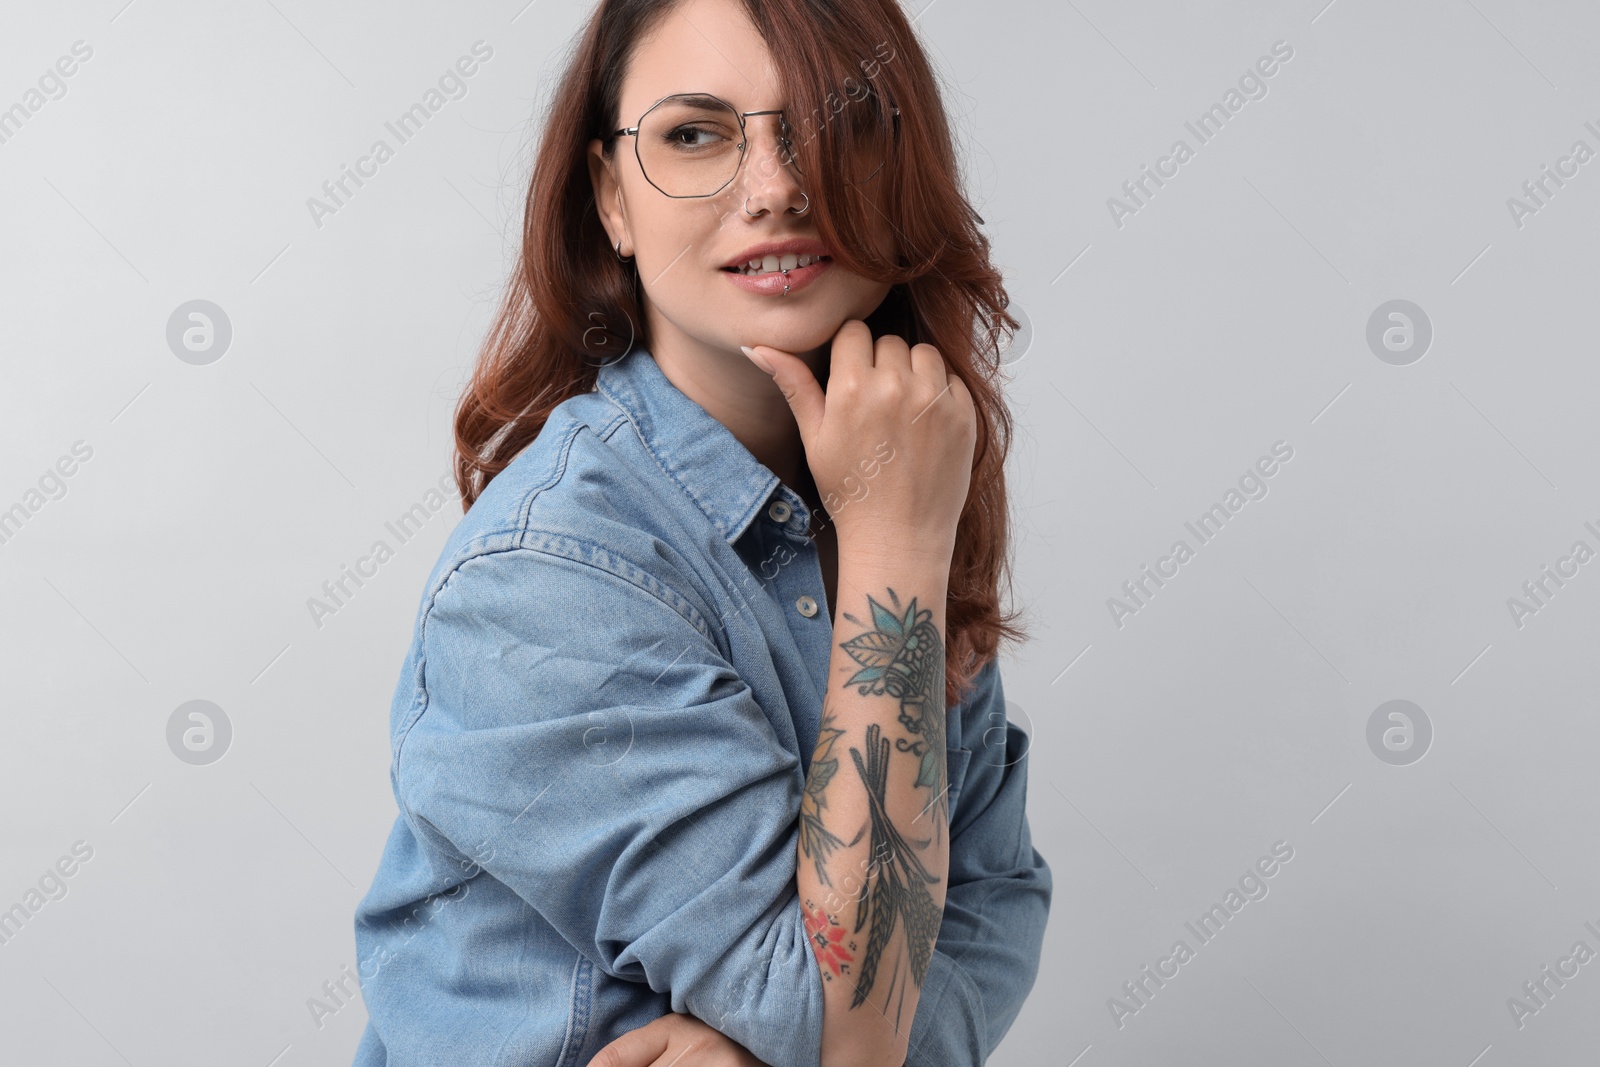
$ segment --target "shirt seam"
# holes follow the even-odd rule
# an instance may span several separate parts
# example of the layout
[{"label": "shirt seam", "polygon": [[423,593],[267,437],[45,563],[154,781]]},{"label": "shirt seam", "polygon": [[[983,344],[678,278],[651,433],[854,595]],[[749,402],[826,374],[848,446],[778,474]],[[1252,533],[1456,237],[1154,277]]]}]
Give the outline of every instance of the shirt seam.
[{"label": "shirt seam", "polygon": [[526,491],[526,499],[518,509],[517,519],[510,529],[481,533],[464,544],[449,569],[437,578],[419,610],[416,620],[417,645],[419,654],[412,680],[416,692],[405,722],[396,732],[391,745],[391,776],[398,794],[398,766],[404,738],[426,709],[426,691],[422,682],[423,658],[420,653],[423,630],[437,597],[459,569],[468,562],[496,552],[515,548],[532,530],[531,510],[540,495],[560,482],[569,464],[572,444],[580,432],[589,428],[599,440],[608,441],[626,419],[626,413],[620,413],[598,428],[580,419],[572,419],[557,452],[558,459],[544,480]]},{"label": "shirt seam", "polygon": [[611,422],[597,428],[579,419],[574,419],[571,426],[567,429],[557,453],[558,459],[544,482],[527,490],[526,499],[519,510],[516,529],[520,532],[527,530],[532,524],[532,508],[540,495],[560,482],[566,472],[570,459],[572,445],[579,433],[588,428],[599,440],[608,441],[622,419],[614,417]]},{"label": "shirt seam", "polygon": [[587,1041],[590,1024],[590,998],[592,990],[592,963],[580,952],[576,952],[569,993],[568,1022],[561,1049],[557,1059],[558,1067],[566,1067],[577,1064],[580,1051]]},{"label": "shirt seam", "polygon": [[[417,818],[401,786],[401,769],[404,745],[410,733],[429,708],[430,696],[425,679],[427,660],[426,644],[428,624],[438,597],[466,563],[509,552],[524,552],[563,560],[614,578],[653,598],[685,620],[721,651],[721,644],[690,601],[642,569],[595,542],[542,530],[525,530],[519,542],[531,537],[546,538],[544,546],[521,543],[502,548],[474,553],[453,565],[431,593],[418,621],[416,643],[416,663],[413,683],[417,690],[413,710],[394,741],[392,771],[398,808],[419,840],[432,845],[428,837],[420,832],[416,824]],[[659,593],[624,574],[586,559],[556,550],[556,546],[567,544],[587,546],[593,553],[626,568],[646,581],[660,588]],[[682,604],[681,608],[668,596]]]}]

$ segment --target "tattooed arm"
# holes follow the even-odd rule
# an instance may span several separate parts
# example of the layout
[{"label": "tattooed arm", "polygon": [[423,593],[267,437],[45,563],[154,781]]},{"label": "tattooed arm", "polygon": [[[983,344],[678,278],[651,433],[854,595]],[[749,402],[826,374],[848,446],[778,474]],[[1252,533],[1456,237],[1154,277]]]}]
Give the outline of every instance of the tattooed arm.
[{"label": "tattooed arm", "polygon": [[833,336],[826,394],[803,359],[762,345],[746,351],[773,376],[796,417],[809,470],[824,501],[838,498],[863,461],[863,441],[887,444],[868,491],[834,515],[839,558],[833,647],[819,733],[802,800],[796,874],[799,903],[823,979],[822,1067],[900,1067],[941,922],[949,864],[945,722],[945,608],[958,521],[966,505],[976,438],[976,417],[972,396],[935,347],[890,335],[874,339],[865,322],[850,319]]},{"label": "tattooed arm", "polygon": [[944,609],[950,560],[863,553],[847,555],[841,545],[836,636],[852,625],[855,635],[834,645],[819,737],[802,802],[797,880],[807,928],[824,978],[823,1064],[863,1064],[896,1067],[906,1059],[911,1025],[942,918],[949,864],[944,689]]}]

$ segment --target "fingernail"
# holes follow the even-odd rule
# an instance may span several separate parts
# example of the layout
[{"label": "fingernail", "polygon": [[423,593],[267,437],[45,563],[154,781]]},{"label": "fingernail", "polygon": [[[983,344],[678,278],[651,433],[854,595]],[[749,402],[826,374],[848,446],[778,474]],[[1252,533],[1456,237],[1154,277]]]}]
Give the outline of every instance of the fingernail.
[{"label": "fingernail", "polygon": [[770,361],[752,348],[748,346],[741,345],[741,351],[757,365],[771,376],[775,373]]}]

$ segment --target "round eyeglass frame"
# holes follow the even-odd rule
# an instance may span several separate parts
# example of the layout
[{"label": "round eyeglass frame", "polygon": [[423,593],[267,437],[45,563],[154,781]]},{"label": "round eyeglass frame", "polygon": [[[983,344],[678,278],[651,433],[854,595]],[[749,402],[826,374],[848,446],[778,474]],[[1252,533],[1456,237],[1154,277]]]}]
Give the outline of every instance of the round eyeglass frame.
[{"label": "round eyeglass frame", "polygon": [[[672,93],[648,107],[634,126],[621,128],[611,132],[606,139],[610,140],[620,136],[633,136],[636,160],[639,164],[641,172],[649,183],[666,197],[683,199],[712,197],[723,191],[738,175],[746,155],[749,139],[745,121],[747,117],[773,114],[784,116],[780,121],[781,134],[779,141],[787,157],[786,162],[793,164],[799,174],[798,156],[794,153],[792,141],[787,136],[791,129],[783,109],[775,109],[740,112],[731,104],[712,94],[701,92]],[[672,194],[665,191],[651,179],[640,155],[638,134],[646,117],[658,107],[670,100],[688,98],[712,101],[726,108],[736,116],[740,126],[739,160],[728,180],[712,192],[701,194]],[[895,105],[891,110],[897,128],[900,109]],[[881,170],[882,163],[867,180]]]}]

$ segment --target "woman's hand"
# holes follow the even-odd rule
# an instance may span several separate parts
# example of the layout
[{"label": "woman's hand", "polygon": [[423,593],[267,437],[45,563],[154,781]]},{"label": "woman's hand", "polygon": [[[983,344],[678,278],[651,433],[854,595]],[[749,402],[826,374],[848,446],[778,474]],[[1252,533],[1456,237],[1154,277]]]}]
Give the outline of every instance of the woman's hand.
[{"label": "woman's hand", "polygon": [[[847,320],[833,337],[826,394],[805,362],[796,355],[763,345],[752,346],[758,366],[765,360],[796,417],[811,474],[835,524],[841,545],[851,542],[948,558],[953,552],[956,527],[968,495],[976,435],[975,408],[969,391],[932,344],[910,345],[892,334],[873,340],[869,327],[861,320]],[[862,484],[861,473],[871,472],[865,493],[858,497],[849,487]],[[861,501],[835,513],[829,500]]]},{"label": "woman's hand", "polygon": [[589,1062],[588,1067],[723,1067],[768,1067],[740,1045],[692,1015],[676,1013],[668,1013],[637,1029],[630,1031],[601,1049]]}]

